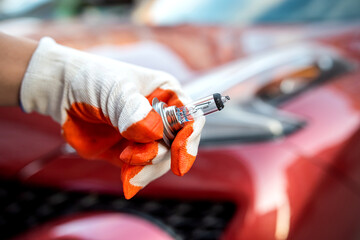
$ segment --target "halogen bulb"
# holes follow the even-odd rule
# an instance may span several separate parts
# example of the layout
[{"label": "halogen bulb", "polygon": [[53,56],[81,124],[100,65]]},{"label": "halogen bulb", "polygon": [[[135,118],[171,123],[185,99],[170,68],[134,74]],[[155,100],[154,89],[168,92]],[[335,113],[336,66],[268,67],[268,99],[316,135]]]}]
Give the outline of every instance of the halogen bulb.
[{"label": "halogen bulb", "polygon": [[164,127],[164,131],[163,140],[169,147],[177,132],[183,127],[186,122],[193,121],[198,117],[207,115],[214,112],[222,110],[224,107],[224,103],[231,99],[229,96],[222,96],[218,93],[214,94],[190,103],[182,107],[178,108],[174,106],[168,107],[165,103],[161,102],[156,98],[154,98],[152,103],[153,107],[160,115],[162,119]]},{"label": "halogen bulb", "polygon": [[221,96],[220,94],[216,93],[214,94],[206,97],[190,103],[185,105],[185,106],[178,108],[176,108],[176,115],[177,119],[182,126],[185,122],[192,121],[198,117],[200,116],[204,116],[214,112],[222,110],[224,107],[224,103],[228,100],[230,100],[229,96]]}]

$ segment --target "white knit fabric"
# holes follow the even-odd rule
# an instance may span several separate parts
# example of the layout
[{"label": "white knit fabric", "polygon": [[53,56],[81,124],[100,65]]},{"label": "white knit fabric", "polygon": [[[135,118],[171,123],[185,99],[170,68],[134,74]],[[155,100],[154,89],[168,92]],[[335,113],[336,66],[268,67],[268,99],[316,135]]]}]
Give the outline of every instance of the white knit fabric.
[{"label": "white knit fabric", "polygon": [[118,127],[121,132],[125,131],[132,124],[143,119],[149,112],[152,108],[145,97],[151,93],[157,88],[170,89],[180,93],[180,97],[182,101],[189,101],[185,94],[181,93],[179,82],[169,74],[132,65],[106,58],[82,52],[56,44],[51,38],[43,38],[33,56],[24,77],[21,89],[21,102],[23,107],[26,112],[30,112],[35,111],[52,117],[62,125],[66,119],[66,110],[75,102],[80,102],[87,103],[97,108],[101,108],[104,114],[109,117],[113,126]]},{"label": "white knit fabric", "polygon": [[[183,92],[177,80],[169,74],[124,63],[79,51],[56,44],[51,38],[43,38],[32,57],[22,83],[20,97],[24,111],[29,113],[35,111],[42,114],[51,116],[56,121],[62,124],[66,121],[66,112],[74,102],[86,103],[101,109],[106,117],[108,116],[113,126],[118,127],[120,132],[124,132],[131,125],[145,118],[152,108],[145,96],[150,95],[156,88],[170,89],[177,93],[180,100],[185,104],[191,100]],[[152,165],[146,166],[133,180],[133,185],[144,186],[152,180],[160,176],[170,169],[170,152],[165,146],[159,145],[159,154]],[[189,138],[187,146],[192,155],[196,155],[201,130],[205,120],[201,119],[197,124],[196,136]]]}]

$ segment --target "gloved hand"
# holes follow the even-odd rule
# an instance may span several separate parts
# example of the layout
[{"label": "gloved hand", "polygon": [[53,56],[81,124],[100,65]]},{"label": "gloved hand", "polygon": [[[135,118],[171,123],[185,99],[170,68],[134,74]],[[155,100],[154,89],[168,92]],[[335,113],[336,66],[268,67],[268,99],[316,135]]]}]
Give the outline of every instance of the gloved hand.
[{"label": "gloved hand", "polygon": [[121,175],[125,197],[129,199],[148,183],[164,174],[171,168],[176,175],[183,175],[191,168],[196,156],[201,132],[205,119],[199,118],[192,122],[179,131],[170,149],[161,141],[163,134],[163,128],[161,118],[152,108],[150,104],[154,96],[170,105],[182,106],[190,101],[181,89],[179,84],[171,75],[158,71],[151,70],[82,52],[56,44],[51,38],[43,38],[32,57],[22,83],[20,95],[20,100],[25,113],[34,111],[51,117],[62,125],[62,132],[65,139],[83,157],[89,159],[101,159],[106,160],[122,168]]}]

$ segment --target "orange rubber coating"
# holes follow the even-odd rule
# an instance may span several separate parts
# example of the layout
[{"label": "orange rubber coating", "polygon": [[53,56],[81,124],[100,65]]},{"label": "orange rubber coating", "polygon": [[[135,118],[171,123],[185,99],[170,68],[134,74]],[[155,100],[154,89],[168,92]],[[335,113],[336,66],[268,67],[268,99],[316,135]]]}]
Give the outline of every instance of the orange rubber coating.
[{"label": "orange rubber coating", "polygon": [[134,165],[146,165],[151,164],[151,161],[157,156],[158,150],[158,143],[154,141],[155,142],[145,143],[139,143],[133,142],[128,145],[122,152],[120,155],[120,158],[124,163]]},{"label": "orange rubber coating", "polygon": [[171,149],[171,169],[174,174],[180,176],[182,176],[189,171],[193,164],[195,160],[196,156],[193,156],[189,154],[186,148],[186,144],[189,137],[193,132],[193,122],[189,122],[185,124],[185,125],[177,134],[172,144]]},{"label": "orange rubber coating", "polygon": [[113,162],[116,153],[106,153],[109,150],[113,152],[113,146],[119,144],[123,139],[117,128],[111,125],[109,119],[103,115],[101,110],[85,103],[73,103],[67,113],[67,118],[62,127],[64,137],[69,144],[76,149],[80,156],[89,159],[97,159],[102,158],[99,156],[109,156]]},{"label": "orange rubber coating", "polygon": [[179,99],[176,93],[171,90],[166,90],[158,88],[154,92],[150,94],[147,98],[149,101],[151,105],[153,98],[158,98],[158,100],[165,103],[170,106],[174,106],[179,107],[183,106],[183,104]]},{"label": "orange rubber coating", "polygon": [[162,139],[163,135],[163,127],[161,117],[153,108],[144,119],[135,123],[129,127],[125,131],[121,133],[123,137],[127,138],[129,140],[141,143],[145,143],[150,142],[156,140]]},{"label": "orange rubber coating", "polygon": [[124,195],[126,199],[131,199],[136,193],[140,191],[143,187],[139,186],[135,186],[130,183],[130,180],[140,172],[144,167],[145,166],[134,166],[126,164],[124,164],[122,168],[121,175],[121,179],[123,183],[123,187]]}]

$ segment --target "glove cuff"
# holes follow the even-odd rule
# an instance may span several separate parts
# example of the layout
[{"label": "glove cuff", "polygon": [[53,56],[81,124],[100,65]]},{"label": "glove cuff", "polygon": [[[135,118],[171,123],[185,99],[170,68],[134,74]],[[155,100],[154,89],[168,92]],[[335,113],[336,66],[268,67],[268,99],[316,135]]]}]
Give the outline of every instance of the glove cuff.
[{"label": "glove cuff", "polygon": [[55,121],[60,122],[61,118],[61,112],[56,110],[61,109],[60,106],[62,101],[64,85],[64,80],[63,80],[65,61],[64,54],[61,50],[61,46],[57,45],[53,39],[46,37],[41,39],[30,61],[21,85],[20,98],[21,105],[24,111],[28,113],[35,111],[39,113],[53,117]]}]

